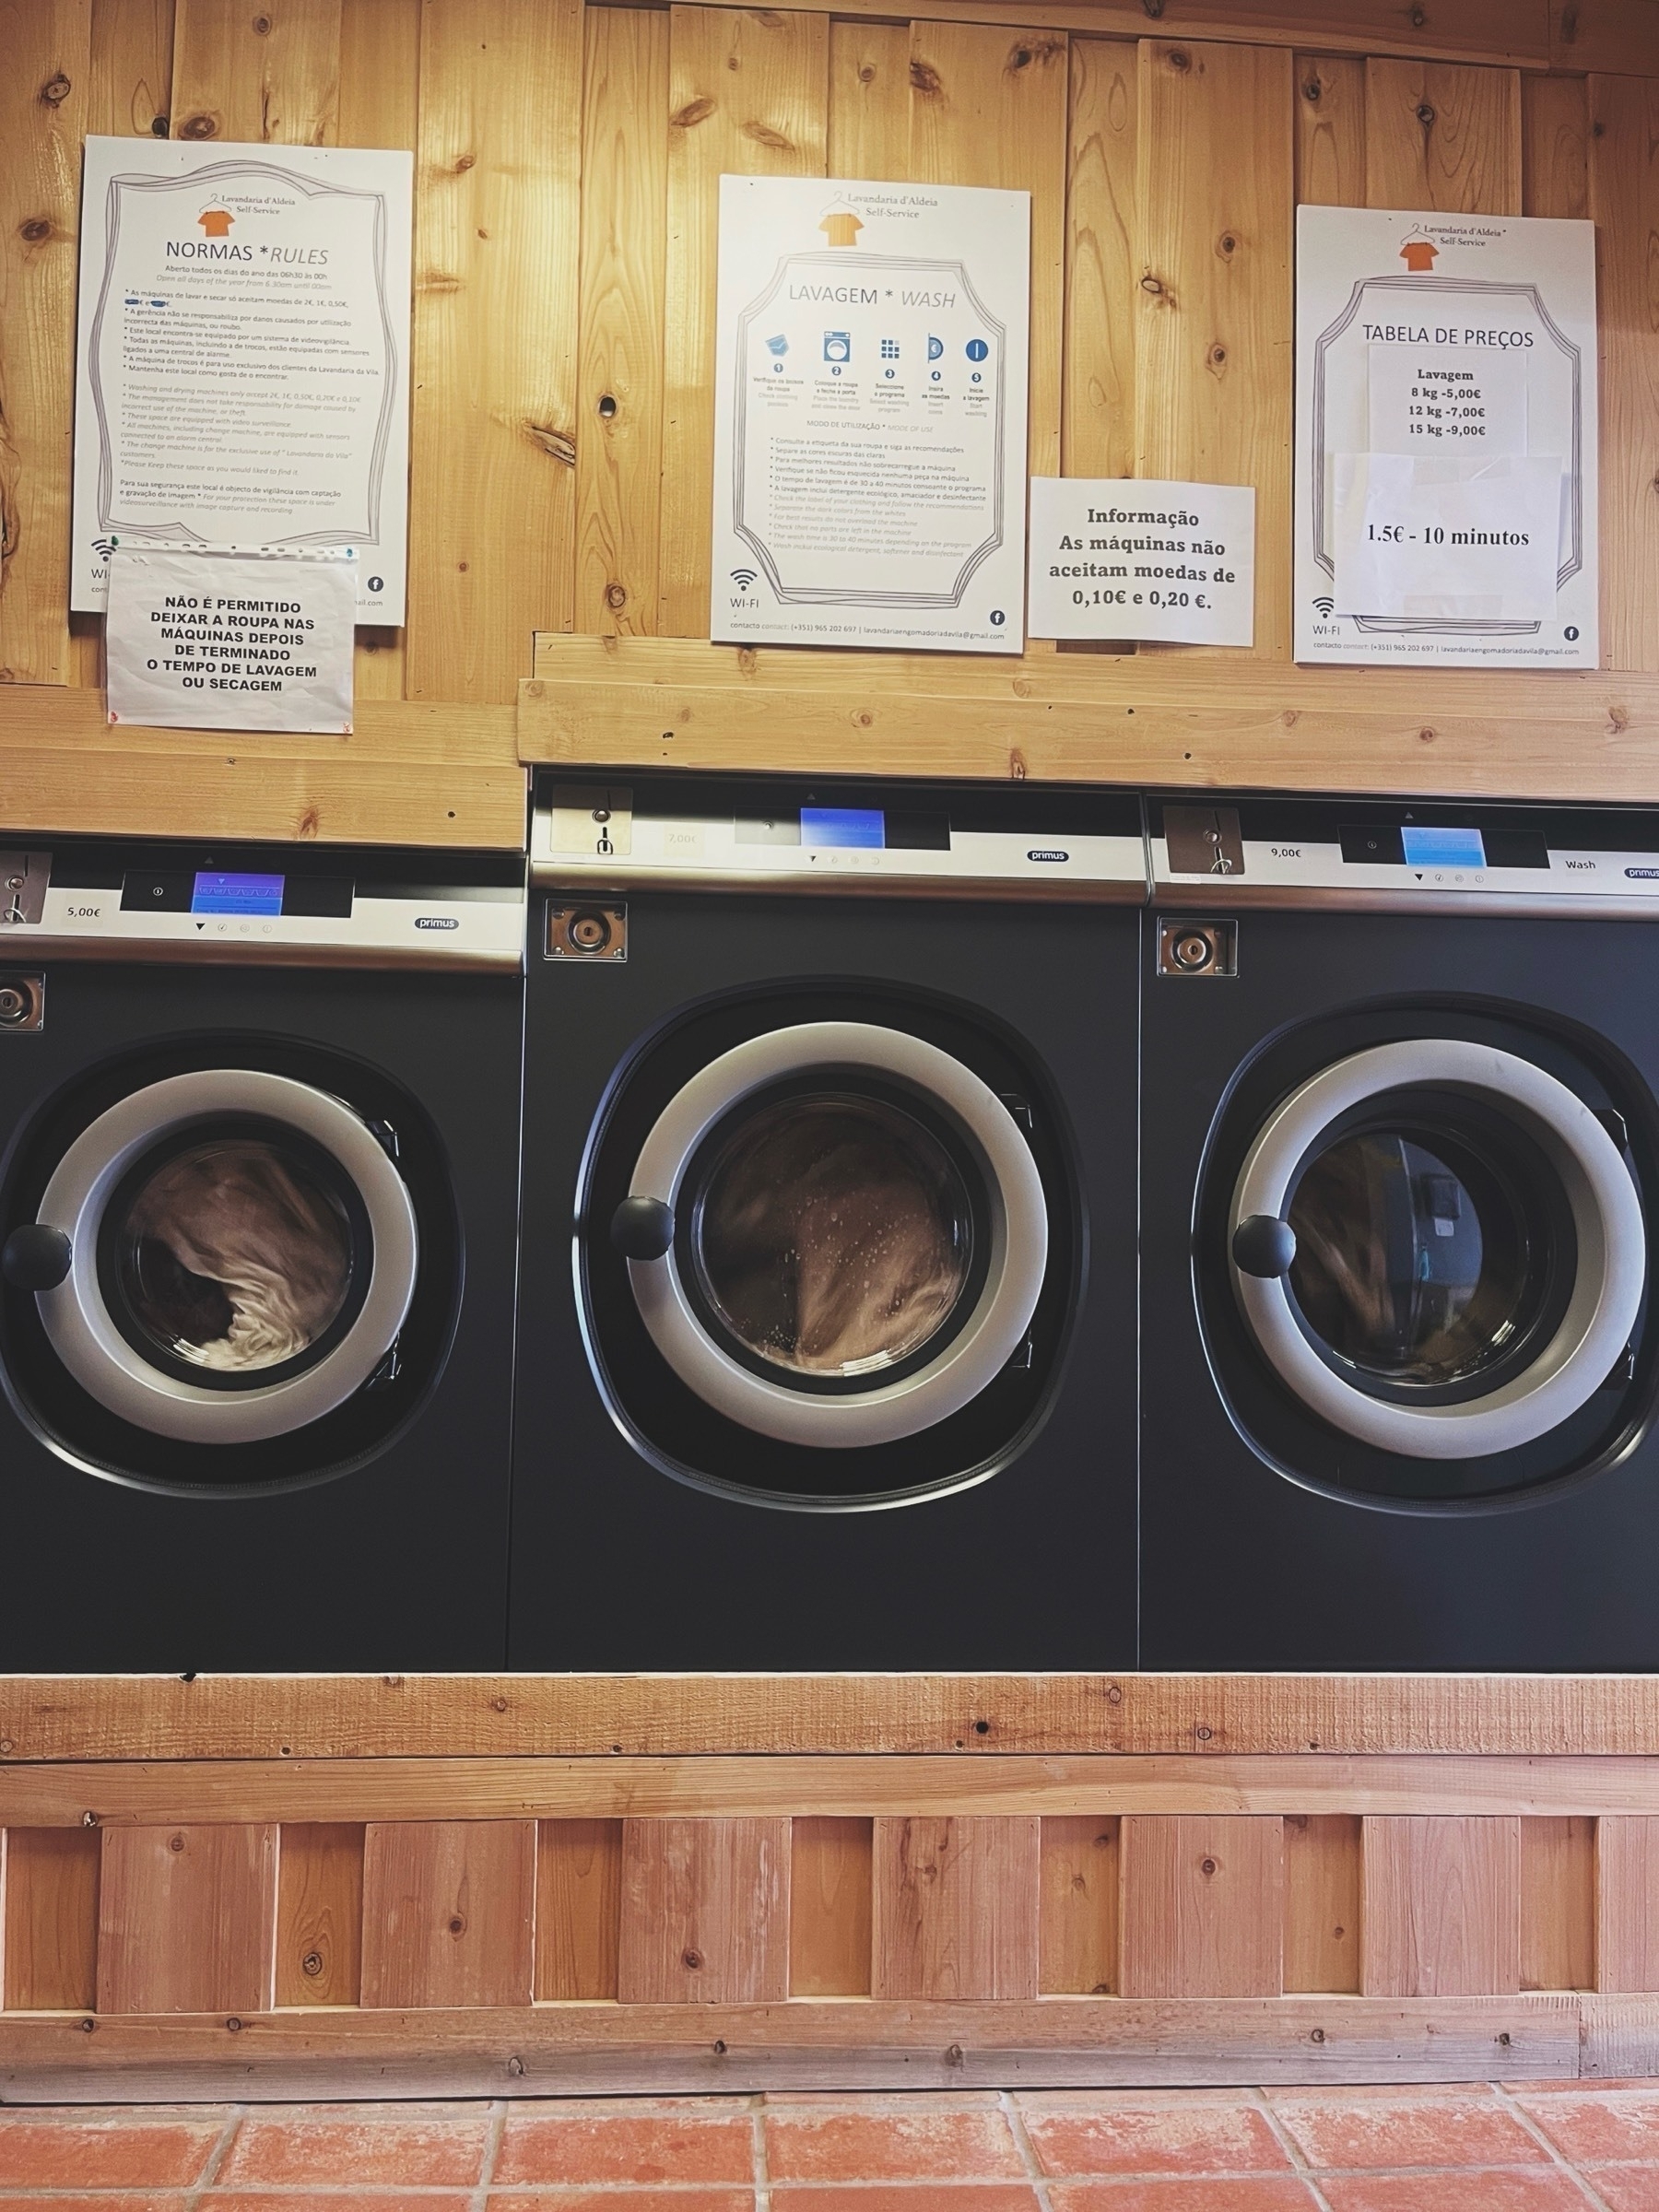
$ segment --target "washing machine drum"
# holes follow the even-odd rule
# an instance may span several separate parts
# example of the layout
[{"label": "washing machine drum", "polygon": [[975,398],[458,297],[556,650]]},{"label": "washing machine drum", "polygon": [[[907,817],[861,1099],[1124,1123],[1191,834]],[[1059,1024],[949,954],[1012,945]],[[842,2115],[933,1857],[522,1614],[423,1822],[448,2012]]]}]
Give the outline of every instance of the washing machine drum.
[{"label": "washing machine drum", "polygon": [[1049,1262],[1049,1206],[1030,1143],[1003,1099],[963,1061],[924,1039],[880,1024],[818,1020],[770,1030],[723,1052],[675,1092],[646,1135],[610,1232],[625,1256],[638,1313],[661,1356],[701,1403],[746,1430],[789,1444],[844,1451],[887,1445],[935,1428],[973,1403],[1017,1354],[1030,1326]]},{"label": "washing machine drum", "polygon": [[247,1446],[311,1428],[357,1394],[387,1361],[414,1297],[419,1253],[416,1217],[408,1188],[373,1127],[342,1100],[307,1083],[258,1068],[202,1068],[146,1084],[97,1115],[64,1149],[39,1198],[35,1220],[14,1230],[4,1250],[7,1281],[35,1293],[42,1331],[56,1359],[92,1400],[136,1430],[194,1445]]},{"label": "washing machine drum", "polygon": [[1261,1127],[1236,1179],[1228,1227],[1234,1289],[1251,1336],[1283,1386],[1334,1431],[1376,1452],[1417,1461],[1465,1461],[1523,1452],[1566,1430],[1626,1359],[1642,1304],[1647,1265],[1644,1221],[1637,1190],[1621,1152],[1593,1108],[1553,1075],[1519,1054],[1461,1038],[1427,1038],[1382,1043],[1329,1065],[1284,1097]]}]

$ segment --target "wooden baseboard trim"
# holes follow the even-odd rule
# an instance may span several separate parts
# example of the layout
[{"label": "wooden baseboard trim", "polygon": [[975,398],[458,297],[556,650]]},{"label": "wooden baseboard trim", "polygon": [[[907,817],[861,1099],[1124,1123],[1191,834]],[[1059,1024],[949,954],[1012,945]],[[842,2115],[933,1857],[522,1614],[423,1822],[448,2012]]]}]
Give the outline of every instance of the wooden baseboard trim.
[{"label": "wooden baseboard trim", "polygon": [[429,1675],[0,1677],[0,1768],[39,1762],[470,1758],[656,1758],[772,1755],[1106,1754],[1291,1755],[1459,1754],[1524,1758],[1651,1756],[1659,1747],[1659,1676],[889,1674],[765,1675]]},{"label": "wooden baseboard trim", "polygon": [[[1065,1998],[1001,2005],[886,2004],[849,2000],[749,2006],[561,2005],[484,2012],[278,2011],[233,2019],[9,2016],[0,2021],[0,2102],[340,2100],[360,2097],[509,2096],[832,2089],[1403,2082],[1575,2077],[1579,2074],[1583,2004],[1572,1993],[1509,1997],[1399,2000],[1308,1996],[1190,2001]],[[1596,2001],[1598,2051],[1610,2054],[1659,2030],[1659,2001]]]},{"label": "wooden baseboard trim", "polygon": [[0,1765],[0,1827],[67,1829],[226,1821],[382,1822],[441,1819],[726,1819],[765,1816],[860,1818],[888,1812],[909,1817],[1299,1814],[1585,1817],[1659,1814],[1659,1759],[1620,1757],[1535,1759],[1466,1756],[1203,1756],[1190,1753],[953,1758],[857,1755],[779,1757],[206,1760]]}]

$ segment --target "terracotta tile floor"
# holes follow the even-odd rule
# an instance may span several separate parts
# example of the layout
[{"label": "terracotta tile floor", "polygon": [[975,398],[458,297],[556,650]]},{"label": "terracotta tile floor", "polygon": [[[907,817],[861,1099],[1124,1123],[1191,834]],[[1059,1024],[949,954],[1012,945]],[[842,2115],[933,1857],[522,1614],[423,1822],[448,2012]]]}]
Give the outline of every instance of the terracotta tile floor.
[{"label": "terracotta tile floor", "polygon": [[0,2212],[1659,2212],[1659,2082],[1613,2085],[1049,2092],[355,2105],[0,2110]]}]

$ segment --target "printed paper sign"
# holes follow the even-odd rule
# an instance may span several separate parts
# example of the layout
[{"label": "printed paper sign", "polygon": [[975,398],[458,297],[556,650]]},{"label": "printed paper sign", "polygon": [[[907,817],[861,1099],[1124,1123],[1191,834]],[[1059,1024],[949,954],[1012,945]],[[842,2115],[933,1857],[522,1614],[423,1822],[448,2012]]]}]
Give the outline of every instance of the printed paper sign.
[{"label": "printed paper sign", "polygon": [[86,141],[77,357],[72,607],[97,612],[104,606],[111,549],[118,543],[349,550],[357,556],[358,620],[397,626],[405,615],[412,157],[407,152],[91,137]]},{"label": "printed paper sign", "polygon": [[1254,488],[1139,479],[1033,478],[1030,487],[1030,631],[1041,639],[1112,638],[1243,646],[1253,643]]},{"label": "printed paper sign", "polygon": [[1029,194],[1001,190],[731,176],[721,178],[712,627],[714,640],[1018,653],[1022,649],[1030,229]]},{"label": "printed paper sign", "polygon": [[1526,360],[1518,351],[1476,360],[1452,348],[1392,347],[1373,343],[1368,352],[1370,452],[1414,454],[1469,452],[1519,455],[1527,453]]},{"label": "printed paper sign", "polygon": [[108,720],[177,727],[349,734],[352,728],[355,563],[337,557],[267,557],[123,547],[109,558],[107,652]]},{"label": "printed paper sign", "polygon": [[1337,458],[1335,592],[1337,612],[1455,621],[1544,621],[1554,612],[1561,480],[1559,461],[1542,456],[1481,458],[1452,453],[1419,455],[1376,453]]},{"label": "printed paper sign", "polygon": [[1501,666],[1596,666],[1598,660],[1596,344],[1594,227],[1590,222],[1306,206],[1298,209],[1295,649],[1298,660]]}]

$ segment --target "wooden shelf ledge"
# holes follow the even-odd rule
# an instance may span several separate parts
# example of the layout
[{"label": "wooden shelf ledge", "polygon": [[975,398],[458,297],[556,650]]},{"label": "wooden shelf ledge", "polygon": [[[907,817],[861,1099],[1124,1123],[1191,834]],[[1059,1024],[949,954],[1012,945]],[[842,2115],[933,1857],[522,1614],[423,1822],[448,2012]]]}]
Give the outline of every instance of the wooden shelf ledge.
[{"label": "wooden shelf ledge", "polygon": [[455,705],[394,700],[359,700],[351,736],[172,730],[135,724],[107,725],[102,691],[67,687],[0,685],[0,827],[10,833],[130,835],[520,849],[525,835],[524,780],[514,753],[514,709],[510,705]]},{"label": "wooden shelf ledge", "polygon": [[535,676],[520,686],[519,749],[526,763],[1041,781],[1168,788],[1251,789],[1659,805],[1659,674],[1335,669],[1151,652],[1119,655],[1030,653],[1022,657],[919,655],[720,646],[667,640],[539,636]]}]

